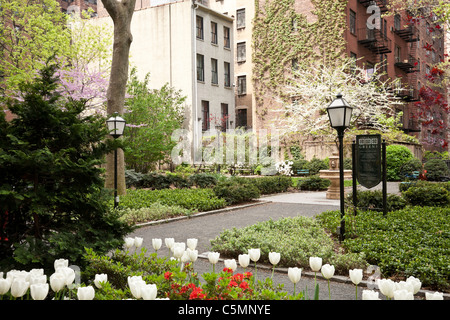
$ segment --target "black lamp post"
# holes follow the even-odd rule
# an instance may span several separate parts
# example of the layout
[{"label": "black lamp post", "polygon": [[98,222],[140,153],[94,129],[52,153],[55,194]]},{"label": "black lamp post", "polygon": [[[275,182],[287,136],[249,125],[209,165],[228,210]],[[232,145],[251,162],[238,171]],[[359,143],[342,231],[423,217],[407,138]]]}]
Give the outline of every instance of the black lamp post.
[{"label": "black lamp post", "polygon": [[[123,135],[124,130],[126,122],[124,119],[119,116],[118,112],[116,112],[106,121],[107,123],[107,127],[109,131],[111,136],[115,139],[116,139]],[[117,149],[115,149],[114,156],[114,208],[116,208],[117,207],[119,202],[117,194]]]},{"label": "black lamp post", "polygon": [[335,100],[329,105],[327,109],[331,127],[337,130],[339,142],[339,157],[340,191],[340,200],[341,222],[339,235],[339,239],[341,242],[344,238],[345,228],[344,214],[345,216],[344,205],[344,173],[343,162],[344,164],[343,155],[343,143],[344,133],[345,129],[349,127],[353,108],[342,98],[342,94],[338,94]]}]

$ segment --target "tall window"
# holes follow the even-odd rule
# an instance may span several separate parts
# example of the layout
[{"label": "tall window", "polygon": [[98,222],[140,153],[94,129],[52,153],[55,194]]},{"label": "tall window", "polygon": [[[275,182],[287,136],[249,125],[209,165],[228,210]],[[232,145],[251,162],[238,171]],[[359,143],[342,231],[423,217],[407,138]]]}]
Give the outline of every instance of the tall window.
[{"label": "tall window", "polygon": [[246,77],[245,75],[243,76],[238,76],[237,78],[238,86],[237,91],[238,95],[245,95],[246,93]]},{"label": "tall window", "polygon": [[394,27],[396,31],[401,30],[401,16],[398,14],[397,13],[394,17]]},{"label": "tall window", "polygon": [[210,120],[209,105],[209,101],[205,101],[203,100],[201,101],[202,111],[202,130],[205,131],[210,129]]},{"label": "tall window", "polygon": [[224,86],[227,87],[231,87],[230,70],[230,63],[226,62],[224,62]]},{"label": "tall window", "polygon": [[240,127],[247,127],[247,109],[239,109],[237,112],[237,126]]},{"label": "tall window", "polygon": [[352,10],[350,10],[350,14],[349,17],[350,21],[349,25],[350,31],[352,34],[356,34],[356,13]]},{"label": "tall window", "polygon": [[197,54],[197,80],[200,81],[204,81],[204,56],[200,54]]},{"label": "tall window", "polygon": [[222,131],[225,131],[228,127],[228,104],[222,103],[221,106],[221,127]]},{"label": "tall window", "polygon": [[226,48],[230,48],[230,28],[226,27],[224,27],[224,47]]},{"label": "tall window", "polygon": [[201,16],[197,16],[196,19],[196,35],[197,39],[204,39],[203,26],[203,18]]},{"label": "tall window", "polygon": [[401,49],[400,47],[396,45],[395,48],[394,54],[395,62],[396,63],[400,63],[401,61]]},{"label": "tall window", "polygon": [[218,43],[217,32],[217,23],[213,22],[211,22],[211,43],[216,44]]},{"label": "tall window", "polygon": [[241,42],[237,44],[237,62],[245,62],[246,60],[246,42]]},{"label": "tall window", "polygon": [[211,83],[217,85],[218,83],[218,63],[217,59],[213,59],[212,57],[211,62]]},{"label": "tall window", "polygon": [[237,29],[245,28],[245,9],[238,9],[236,13],[237,18],[236,19],[236,25]]}]

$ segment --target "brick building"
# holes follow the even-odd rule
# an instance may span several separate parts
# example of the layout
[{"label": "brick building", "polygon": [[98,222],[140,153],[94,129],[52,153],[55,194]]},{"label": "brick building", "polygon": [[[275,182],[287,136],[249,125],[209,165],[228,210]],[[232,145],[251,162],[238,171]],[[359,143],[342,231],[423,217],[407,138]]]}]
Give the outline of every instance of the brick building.
[{"label": "brick building", "polygon": [[61,7],[61,10],[65,13],[70,14],[74,12],[79,13],[90,8],[94,11],[93,17],[94,16],[96,16],[97,8],[97,1],[102,1],[100,0],[57,0]]}]

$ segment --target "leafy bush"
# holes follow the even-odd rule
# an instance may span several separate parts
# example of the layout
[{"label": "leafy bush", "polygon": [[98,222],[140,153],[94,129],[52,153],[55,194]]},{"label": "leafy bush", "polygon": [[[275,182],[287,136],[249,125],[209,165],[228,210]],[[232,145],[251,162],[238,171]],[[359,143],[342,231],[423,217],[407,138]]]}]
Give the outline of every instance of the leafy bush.
[{"label": "leafy bush", "polygon": [[328,160],[321,160],[314,157],[314,158],[310,160],[308,164],[307,163],[305,169],[308,169],[310,174],[312,175],[316,175],[319,174],[319,171],[328,169]]},{"label": "leafy bush", "polygon": [[432,184],[424,185],[419,186],[412,186],[402,193],[404,197],[410,205],[417,206],[446,206],[450,205],[450,194],[448,190],[444,188],[439,185]]},{"label": "leafy bush", "polygon": [[196,186],[200,188],[210,188],[214,187],[217,183],[217,179],[215,175],[204,173],[199,173],[189,176],[189,180],[191,184]]},{"label": "leafy bush", "polygon": [[287,176],[269,176],[267,177],[248,178],[247,181],[257,187],[261,194],[270,194],[284,192],[288,190],[288,188],[292,186],[292,181],[291,177]]},{"label": "leafy bush", "polygon": [[278,266],[283,267],[291,267],[296,266],[305,268],[309,268],[309,257],[314,256],[322,257],[324,264],[329,263],[335,265],[336,272],[349,272],[343,266],[348,267],[352,260],[351,267],[364,267],[365,263],[363,255],[354,255],[346,256],[342,253],[342,257],[338,258],[334,250],[334,243],[318,222],[311,218],[300,216],[297,217],[280,219],[276,221],[270,220],[258,223],[254,225],[239,229],[235,228],[224,230],[221,234],[211,241],[212,250],[219,252],[225,256],[236,257],[240,254],[245,253],[251,248],[260,248],[261,252],[260,262],[269,263],[268,256],[268,252],[275,251],[280,253],[281,259]]},{"label": "leafy bush", "polygon": [[205,211],[217,209],[224,207],[226,204],[224,200],[217,197],[212,189],[173,189],[153,190],[137,189],[135,190],[127,190],[127,194],[120,197],[120,207],[123,208],[136,209],[145,208],[157,202],[169,206],[176,206],[195,211]]},{"label": "leafy bush", "polygon": [[232,178],[225,181],[220,181],[213,189],[216,196],[220,198],[225,200],[227,204],[235,204],[253,200],[260,197],[260,192],[258,188],[253,184],[249,182],[245,179],[237,178]]},{"label": "leafy bush", "polygon": [[407,160],[400,168],[400,177],[403,179],[407,178],[413,174],[413,172],[422,172],[422,162],[418,159],[416,158],[412,158],[414,159]]},{"label": "leafy bush", "polygon": [[[360,210],[366,210],[383,211],[383,195],[381,190],[369,190],[365,191],[357,191],[357,208]],[[406,206],[406,200],[399,196],[395,194],[387,194],[387,211],[390,211],[402,209]],[[349,204],[353,205],[353,194],[352,192],[347,195],[347,199],[346,199]]]},{"label": "leafy bush", "polygon": [[299,180],[297,184],[297,188],[301,190],[318,191],[323,190],[327,190],[331,183],[331,181],[327,179],[321,178],[319,176],[315,175],[304,179]]},{"label": "leafy bush", "polygon": [[409,160],[413,159],[413,155],[411,151],[405,146],[399,145],[390,145],[386,147],[386,161],[387,181],[397,181],[402,179],[400,173],[401,167]]},{"label": "leafy bush", "polygon": [[426,162],[424,166],[424,170],[426,170],[426,176],[427,180],[434,181],[439,181],[442,180],[440,179],[449,175],[449,170],[447,165],[444,160],[438,159],[431,159]]},{"label": "leafy bush", "polygon": [[[348,237],[343,242],[345,247],[351,252],[364,254],[369,263],[380,267],[383,277],[398,276],[413,276],[419,278],[424,286],[432,286],[434,290],[449,290],[450,286],[448,281],[450,274],[449,264],[450,256],[450,227],[450,208],[422,207],[408,207],[404,209],[391,212],[385,216],[381,213],[372,211],[362,212],[356,216],[356,225],[354,229],[356,236],[352,238]],[[340,220],[340,211],[329,211],[318,215],[318,221],[323,225],[333,227],[338,225]]]},{"label": "leafy bush", "polygon": [[306,167],[308,163],[308,161],[303,159],[299,159],[301,160],[293,160],[292,169],[294,175],[296,175],[298,170],[307,169]]}]

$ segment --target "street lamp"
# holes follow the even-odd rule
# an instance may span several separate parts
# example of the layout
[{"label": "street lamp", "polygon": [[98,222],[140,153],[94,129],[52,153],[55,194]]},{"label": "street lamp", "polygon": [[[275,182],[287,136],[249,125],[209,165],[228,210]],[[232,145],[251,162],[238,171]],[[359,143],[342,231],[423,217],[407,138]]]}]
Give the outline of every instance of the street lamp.
[{"label": "street lamp", "polygon": [[339,232],[339,239],[341,242],[344,238],[345,228],[344,214],[345,216],[344,207],[344,170],[343,166],[344,162],[343,157],[343,141],[344,133],[345,129],[349,127],[353,108],[342,98],[342,94],[339,93],[334,101],[328,106],[327,110],[331,126],[333,128],[337,130],[339,142],[339,157],[340,191],[340,202],[341,220],[341,224]]},{"label": "street lamp", "polygon": [[[123,135],[124,130],[126,122],[124,119],[119,116],[118,112],[116,112],[105,122],[107,123],[107,127],[111,136],[115,139],[116,139]],[[118,201],[119,202],[117,194],[117,149],[116,147],[114,154],[114,207],[115,209],[118,205]]]}]

